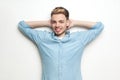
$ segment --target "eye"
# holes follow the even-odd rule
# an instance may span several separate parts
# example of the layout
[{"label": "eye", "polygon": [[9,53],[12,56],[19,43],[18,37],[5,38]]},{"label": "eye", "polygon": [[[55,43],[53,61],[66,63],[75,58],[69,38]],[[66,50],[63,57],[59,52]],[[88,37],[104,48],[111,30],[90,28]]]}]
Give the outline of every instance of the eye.
[{"label": "eye", "polygon": [[64,21],[62,20],[58,21],[61,23],[64,23]]},{"label": "eye", "polygon": [[51,21],[52,24],[56,23],[56,21]]}]

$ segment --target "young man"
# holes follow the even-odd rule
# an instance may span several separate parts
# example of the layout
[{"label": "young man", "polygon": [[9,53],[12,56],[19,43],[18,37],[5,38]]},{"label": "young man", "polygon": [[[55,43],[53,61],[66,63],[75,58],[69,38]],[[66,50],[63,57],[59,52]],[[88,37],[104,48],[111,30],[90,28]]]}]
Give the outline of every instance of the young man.
[{"label": "young man", "polygon": [[[39,50],[41,56],[42,66],[42,80],[82,80],[81,72],[80,67],[81,57],[85,46],[98,36],[103,29],[103,24],[100,22],[78,21],[80,20],[69,20],[69,11],[62,7],[56,7],[51,13],[51,20],[45,21],[20,21],[19,23],[19,27],[20,31],[21,31],[34,42],[35,42]],[[68,29],[75,26],[78,26],[83,27],[88,29],[90,30],[84,31],[79,31],[71,33],[66,29]],[[51,32],[36,30],[34,28],[44,27],[48,27],[52,28],[52,32]]]}]

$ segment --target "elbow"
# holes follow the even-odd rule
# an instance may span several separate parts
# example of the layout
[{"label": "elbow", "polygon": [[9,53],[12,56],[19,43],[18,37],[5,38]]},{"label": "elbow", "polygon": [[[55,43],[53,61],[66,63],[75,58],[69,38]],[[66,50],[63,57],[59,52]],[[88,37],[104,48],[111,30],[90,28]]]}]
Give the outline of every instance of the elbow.
[{"label": "elbow", "polygon": [[18,24],[18,28],[21,28],[24,22],[25,21],[20,21]]},{"label": "elbow", "polygon": [[104,25],[101,21],[100,23],[100,27],[99,27],[101,31],[104,29]]},{"label": "elbow", "polygon": [[103,30],[104,28],[104,26],[102,22],[96,22],[96,24],[91,28],[94,30],[100,30],[98,29]]},{"label": "elbow", "polygon": [[22,27],[22,22],[21,20],[18,24],[18,29],[21,29]]}]

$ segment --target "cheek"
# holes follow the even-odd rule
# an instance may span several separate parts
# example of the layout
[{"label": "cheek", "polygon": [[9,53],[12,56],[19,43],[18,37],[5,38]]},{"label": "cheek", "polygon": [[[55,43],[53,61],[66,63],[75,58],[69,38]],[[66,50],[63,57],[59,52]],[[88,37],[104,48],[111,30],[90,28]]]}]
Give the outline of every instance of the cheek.
[{"label": "cheek", "polygon": [[52,29],[56,27],[55,26],[54,24],[51,24],[51,27]]},{"label": "cheek", "polygon": [[67,26],[65,26],[64,25],[63,30],[66,30],[67,28]]}]

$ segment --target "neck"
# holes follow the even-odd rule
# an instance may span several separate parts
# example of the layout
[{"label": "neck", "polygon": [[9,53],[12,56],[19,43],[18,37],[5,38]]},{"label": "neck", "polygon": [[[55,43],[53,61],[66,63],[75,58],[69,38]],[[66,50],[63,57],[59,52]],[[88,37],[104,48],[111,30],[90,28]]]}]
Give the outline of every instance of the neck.
[{"label": "neck", "polygon": [[56,35],[57,37],[62,38],[65,36],[65,33],[61,33],[63,34]]}]

